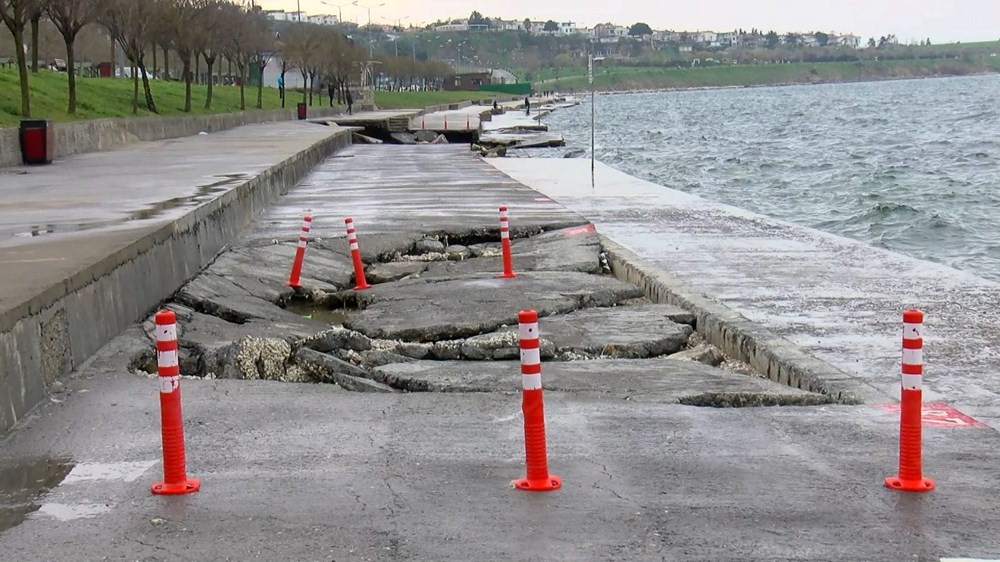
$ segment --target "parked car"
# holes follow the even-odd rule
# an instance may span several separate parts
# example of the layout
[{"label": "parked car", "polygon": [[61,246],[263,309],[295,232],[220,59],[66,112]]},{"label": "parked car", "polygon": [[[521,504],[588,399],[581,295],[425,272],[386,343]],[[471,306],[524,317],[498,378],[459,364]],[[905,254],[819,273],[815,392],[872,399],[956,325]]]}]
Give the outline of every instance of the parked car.
[{"label": "parked car", "polygon": [[65,72],[67,69],[67,65],[64,59],[53,59],[49,64],[49,69],[54,71]]}]

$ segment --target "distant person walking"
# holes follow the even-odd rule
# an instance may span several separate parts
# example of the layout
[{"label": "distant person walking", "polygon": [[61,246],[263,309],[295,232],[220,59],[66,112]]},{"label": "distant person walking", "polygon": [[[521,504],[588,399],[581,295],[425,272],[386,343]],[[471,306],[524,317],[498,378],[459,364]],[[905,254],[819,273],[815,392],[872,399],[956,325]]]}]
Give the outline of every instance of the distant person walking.
[{"label": "distant person walking", "polygon": [[530,117],[530,110],[531,108],[530,101],[529,97],[526,97],[525,100],[526,115]]},{"label": "distant person walking", "polygon": [[334,98],[336,91],[335,85],[331,82],[328,86],[328,90],[329,102],[331,109],[334,105]]},{"label": "distant person walking", "polygon": [[353,114],[353,97],[351,91],[348,89],[346,93],[346,101],[348,109],[348,114],[351,115]]},{"label": "distant person walking", "polygon": [[279,91],[279,96],[281,100],[282,106],[283,108],[285,105],[285,87],[284,76],[279,74],[277,79],[277,83]]}]

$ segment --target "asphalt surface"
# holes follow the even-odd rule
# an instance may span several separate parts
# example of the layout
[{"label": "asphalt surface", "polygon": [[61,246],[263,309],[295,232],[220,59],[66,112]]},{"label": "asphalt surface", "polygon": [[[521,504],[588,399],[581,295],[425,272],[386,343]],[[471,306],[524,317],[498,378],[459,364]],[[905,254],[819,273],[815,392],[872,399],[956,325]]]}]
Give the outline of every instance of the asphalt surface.
[{"label": "asphalt surface", "polygon": [[63,483],[19,506],[32,511],[24,522],[0,534],[0,549],[12,560],[603,560],[938,560],[941,556],[996,557],[1000,554],[1000,508],[995,501],[1000,438],[994,430],[925,429],[925,473],[936,478],[938,489],[927,495],[904,494],[884,489],[881,479],[895,469],[896,416],[873,408],[838,406],[720,409],[626,401],[583,399],[556,392],[545,393],[549,470],[563,478],[563,489],[545,495],[515,491],[509,483],[524,472],[519,396],[515,394],[357,394],[333,386],[219,380],[182,382],[189,475],[201,479],[202,491],[186,497],[153,497],[147,486],[160,477],[156,382],[123,373],[117,361],[123,350],[108,348],[81,377],[3,443],[0,473],[16,477],[48,475],[55,481],[66,468],[38,469],[58,462],[75,466]]},{"label": "asphalt surface", "polygon": [[499,159],[489,161],[496,167],[590,219],[602,233],[636,253],[640,257],[844,371],[865,380],[878,389],[886,402],[898,399],[902,310],[913,307],[925,311],[924,352],[924,401],[943,401],[1000,430],[1000,378],[992,375],[1000,358],[1000,321],[995,313],[1000,304],[1000,284],[939,264],[925,262],[858,242],[727,206],[637,179],[598,163],[595,187],[591,187],[589,161],[568,159]]}]

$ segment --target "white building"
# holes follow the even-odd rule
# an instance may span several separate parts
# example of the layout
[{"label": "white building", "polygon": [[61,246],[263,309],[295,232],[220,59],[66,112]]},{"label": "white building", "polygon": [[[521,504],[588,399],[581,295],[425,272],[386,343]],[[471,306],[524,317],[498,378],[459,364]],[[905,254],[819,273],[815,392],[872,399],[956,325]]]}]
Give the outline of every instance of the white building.
[{"label": "white building", "polygon": [[469,31],[469,25],[466,21],[465,23],[451,23],[438,26],[435,27],[435,31],[443,32],[456,31]]},{"label": "white building", "polygon": [[337,16],[331,15],[310,15],[307,19],[308,22],[313,24],[322,25],[333,26],[339,23]]},{"label": "white building", "polygon": [[294,21],[288,18],[290,14],[282,10],[269,10],[265,11],[265,15],[270,19],[276,21]]},{"label": "white building", "polygon": [[711,45],[718,41],[718,34],[714,32],[708,31],[703,32],[697,32],[697,42],[700,43]]},{"label": "white building", "polygon": [[505,20],[493,20],[493,26],[495,30],[500,31],[518,31],[523,29],[523,22],[520,22],[512,20],[509,21]]},{"label": "white building", "polygon": [[838,45],[846,47],[854,48],[856,49],[860,47],[861,43],[861,37],[853,35],[843,35],[838,38]]},{"label": "white building", "polygon": [[576,34],[580,32],[578,25],[573,22],[559,22],[559,33],[563,35],[571,35]]}]

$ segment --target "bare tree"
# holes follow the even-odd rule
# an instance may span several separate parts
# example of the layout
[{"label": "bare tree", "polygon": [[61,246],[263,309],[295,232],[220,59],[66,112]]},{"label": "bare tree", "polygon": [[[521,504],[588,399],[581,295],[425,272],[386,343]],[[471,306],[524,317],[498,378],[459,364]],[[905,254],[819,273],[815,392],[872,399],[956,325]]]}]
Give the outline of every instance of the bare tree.
[{"label": "bare tree", "polygon": [[319,56],[319,52],[323,42],[323,38],[319,26],[298,23],[291,26],[287,33],[284,45],[283,57],[299,70],[303,81],[303,103],[307,103],[311,88],[309,82],[310,77],[317,65],[316,61]]},{"label": "bare tree", "polygon": [[24,52],[25,27],[38,5],[38,0],[0,0],[0,18],[12,33],[15,45],[16,59],[18,67],[21,98],[21,116],[27,118],[31,116],[30,107],[30,96],[26,56]]},{"label": "bare tree", "polygon": [[43,4],[48,0],[38,0],[30,8],[29,18],[32,37],[31,50],[32,72],[37,74],[39,69],[39,50],[40,24],[44,9]]},{"label": "bare tree", "polygon": [[183,78],[185,85],[185,95],[184,112],[191,112],[191,89],[193,78],[192,72],[193,58],[197,53],[200,37],[203,32],[198,24],[198,20],[204,0],[163,0],[165,8],[162,12],[165,29],[173,38],[173,46],[181,61]]},{"label": "bare tree", "polygon": [[84,26],[96,20],[101,10],[102,3],[98,0],[48,0],[46,8],[50,19],[59,31],[65,43],[68,84],[68,113],[75,114],[76,110],[76,88],[75,43],[78,35]]},{"label": "bare tree", "polygon": [[160,0],[100,0],[105,7],[100,19],[137,70],[133,75],[134,88],[133,101],[133,113],[138,113],[138,99],[139,75],[141,72],[147,109],[152,112],[157,112],[150,88],[144,61],[145,52],[150,30],[160,11]]},{"label": "bare tree", "polygon": [[204,58],[207,66],[208,79],[205,109],[210,109],[213,100],[214,72],[216,60],[225,47],[226,34],[231,31],[226,28],[233,24],[227,17],[229,11],[227,7],[233,4],[220,0],[207,0],[199,6],[198,24],[201,28],[202,32],[197,40],[197,56]]}]

